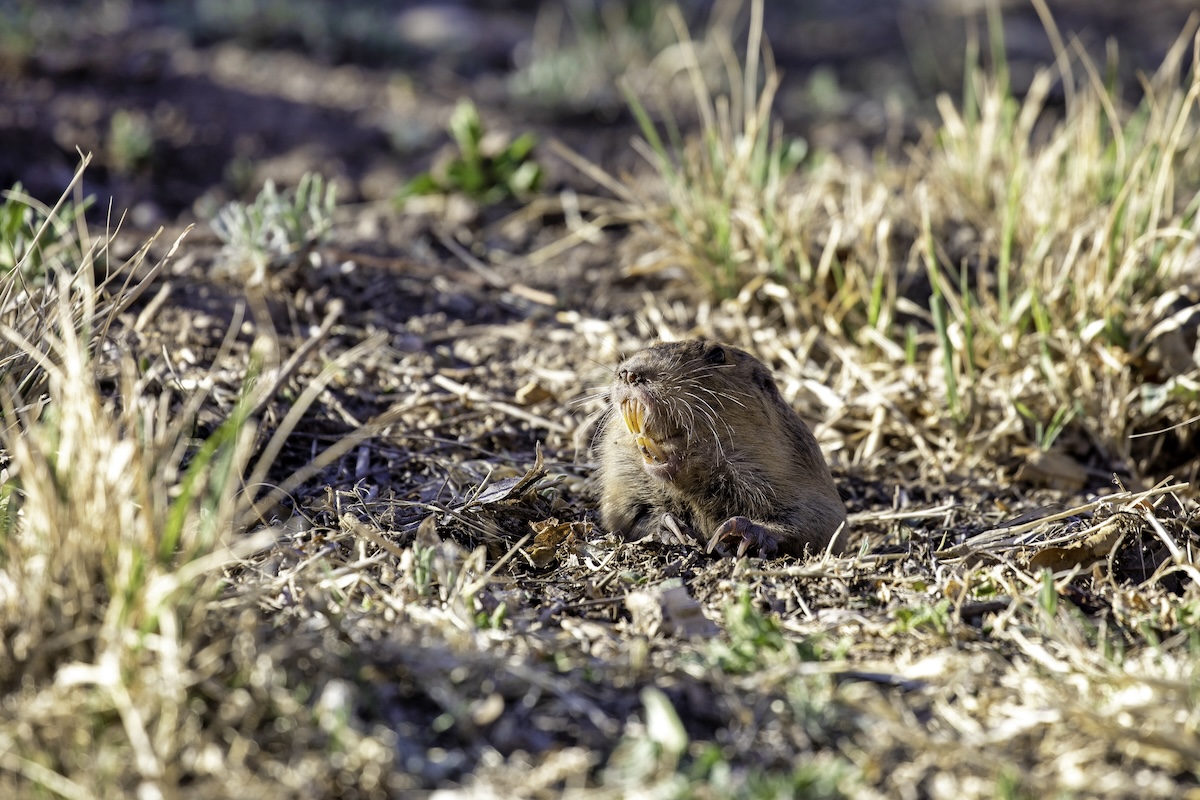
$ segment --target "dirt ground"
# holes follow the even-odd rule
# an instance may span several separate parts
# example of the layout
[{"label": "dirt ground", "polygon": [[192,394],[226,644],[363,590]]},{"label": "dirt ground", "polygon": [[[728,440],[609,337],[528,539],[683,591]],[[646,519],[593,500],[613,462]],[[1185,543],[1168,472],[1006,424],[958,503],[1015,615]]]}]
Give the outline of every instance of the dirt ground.
[{"label": "dirt ground", "polygon": [[[165,275],[123,318],[118,345],[159,364],[159,380],[211,387],[197,424],[203,434],[233,408],[257,330],[272,325],[285,357],[317,339],[281,395],[261,411],[261,448],[308,386],[321,389],[263,478],[286,489],[261,515],[284,534],[231,581],[259,614],[212,622],[214,639],[229,638],[227,674],[248,679],[242,698],[206,697],[208,715],[229,717],[251,746],[238,765],[267,796],[340,794],[393,795],[462,785],[533,794],[604,783],[614,795],[659,780],[663,762],[634,752],[657,695],[668,698],[689,740],[715,749],[688,752],[693,765],[718,752],[735,767],[769,775],[805,764],[837,783],[828,752],[858,752],[874,737],[894,742],[856,763],[876,796],[939,796],[938,776],[952,762],[986,783],[995,776],[986,762],[963,768],[952,752],[956,732],[937,726],[944,703],[1005,702],[1004,647],[986,649],[987,617],[1011,597],[958,607],[954,632],[940,630],[921,579],[955,561],[946,550],[1050,508],[1070,509],[1111,490],[1113,466],[1093,470],[1077,492],[1014,483],[1017,462],[983,464],[973,475],[937,474],[910,460],[856,465],[799,381],[784,386],[825,445],[859,540],[871,537],[870,569],[848,573],[786,560],[749,564],[659,543],[623,546],[598,525],[587,427],[617,359],[660,335],[702,330],[752,344],[754,325],[722,319],[686,280],[627,269],[645,244],[632,225],[615,225],[560,254],[552,250],[572,229],[561,206],[500,202],[396,205],[396,193],[447,149],[446,123],[459,98],[472,97],[489,132],[537,134],[545,197],[605,192],[545,145],[557,139],[612,173],[647,169],[629,143],[639,129],[617,93],[555,98],[520,93],[513,82],[551,3],[297,3],[291,16],[236,18],[229,3],[2,3],[10,29],[0,45],[0,187],[15,184],[50,204],[69,182],[81,151],[95,153],[82,190],[97,199],[88,218],[101,227],[124,214],[116,255],[123,258],[164,225],[155,253],[195,222]],[[967,31],[984,23],[950,2],[820,1],[770,5],[766,29],[785,80],[776,111],[788,132],[846,160],[903,159],[942,91],[960,92]],[[213,272],[221,247],[208,222],[226,201],[252,199],[268,178],[289,187],[311,170],[337,182],[339,207],[330,241],[270,275],[265,295]],[[1051,2],[1059,26],[1101,59],[1110,37],[1121,47],[1121,81],[1136,93],[1136,71],[1157,65],[1193,8],[1182,0],[1129,2]],[[1001,3],[1016,89],[1053,53],[1033,7]],[[1195,765],[1166,758],[1138,763],[1157,796],[1198,788]],[[881,617],[879,586],[931,612],[896,642]],[[762,657],[800,637],[809,648],[804,696]],[[931,691],[925,668],[950,643],[966,660],[952,699]],[[1034,790],[1056,784],[1042,772],[1038,741],[1003,752]],[[1134,582],[1146,578],[1164,558],[1149,544],[1110,567]],[[301,713],[344,717],[345,730],[320,722],[307,740],[272,721]],[[911,724],[942,751],[905,752],[902,731]],[[1195,543],[1195,521],[1180,510],[1173,534]],[[280,674],[259,676],[250,652],[269,653]],[[1109,751],[1104,768],[1121,773],[1136,757]],[[389,587],[402,585],[433,593],[398,602]],[[875,671],[879,663],[923,665],[902,676]],[[719,650],[711,618],[738,632]],[[189,791],[201,796],[209,778],[194,764]],[[464,582],[481,556],[488,579],[464,588]],[[149,138],[130,155],[126,122]],[[816,779],[788,790],[839,794]],[[1104,604],[1077,591],[1072,599],[1085,613]],[[696,31],[709,4],[685,3]],[[986,744],[964,745],[985,760]]]}]

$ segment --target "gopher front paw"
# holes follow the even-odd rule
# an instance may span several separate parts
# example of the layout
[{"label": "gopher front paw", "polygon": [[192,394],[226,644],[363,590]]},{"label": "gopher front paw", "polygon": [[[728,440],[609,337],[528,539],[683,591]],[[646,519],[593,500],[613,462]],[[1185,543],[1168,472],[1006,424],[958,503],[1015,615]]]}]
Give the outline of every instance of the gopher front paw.
[{"label": "gopher front paw", "polygon": [[736,555],[742,558],[752,547],[760,557],[769,558],[777,554],[779,550],[779,539],[775,534],[765,527],[744,516],[734,516],[722,523],[709,541],[706,549],[708,553],[717,553],[723,556],[731,554],[731,549],[736,543]]}]

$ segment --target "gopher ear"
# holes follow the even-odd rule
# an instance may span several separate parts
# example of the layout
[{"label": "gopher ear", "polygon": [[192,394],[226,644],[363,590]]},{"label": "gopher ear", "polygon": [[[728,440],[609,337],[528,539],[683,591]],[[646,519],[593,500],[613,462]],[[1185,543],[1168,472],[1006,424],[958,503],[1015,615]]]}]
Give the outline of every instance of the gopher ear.
[{"label": "gopher ear", "polygon": [[703,355],[705,362],[711,365],[723,365],[729,362],[726,351],[719,343],[706,343],[705,349]]},{"label": "gopher ear", "polygon": [[765,392],[768,396],[775,397],[779,397],[779,391],[776,383],[771,373],[764,366],[756,366],[752,377],[757,386]]}]

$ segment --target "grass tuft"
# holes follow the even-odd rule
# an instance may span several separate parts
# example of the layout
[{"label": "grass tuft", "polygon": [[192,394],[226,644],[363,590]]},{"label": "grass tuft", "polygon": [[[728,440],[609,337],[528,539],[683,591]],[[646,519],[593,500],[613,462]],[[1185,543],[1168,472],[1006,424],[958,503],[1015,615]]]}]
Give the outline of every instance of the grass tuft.
[{"label": "grass tuft", "polygon": [[[699,54],[677,7],[668,12],[679,36],[682,64],[691,84],[703,129],[700,138],[684,142],[675,118],[668,107],[662,132],[635,92],[627,84],[624,92],[645,139],[634,144],[655,169],[666,192],[665,205],[655,196],[632,193],[640,215],[669,245],[668,258],[680,262],[718,297],[733,296],[754,276],[769,275],[812,279],[812,274],[803,274],[794,241],[788,241],[784,186],[808,152],[804,140],[784,136],[780,127],[771,123],[770,110],[781,79],[761,38],[762,3],[752,3],[752,16],[744,69],[735,58],[725,59],[731,94],[712,97]],[[724,53],[733,51],[728,41],[718,41]],[[760,63],[765,74],[762,87],[757,79]]]},{"label": "grass tuft", "polygon": [[[128,305],[130,289],[109,298],[107,282],[97,280],[95,253],[105,251],[108,241],[79,238],[69,250],[83,256],[72,270],[62,261],[47,267],[46,282],[4,317],[13,321],[0,329],[7,346],[25,353],[40,376],[19,382],[6,375],[0,398],[6,425],[0,437],[7,460],[0,486],[3,525],[0,529],[0,685],[5,689],[8,712],[0,726],[0,793],[23,797],[31,786],[66,796],[86,796],[90,786],[135,788],[157,794],[178,783],[183,751],[197,745],[192,693],[213,669],[202,652],[205,612],[219,585],[221,568],[264,541],[255,536],[235,544],[231,537],[235,495],[254,429],[245,415],[252,399],[243,398],[226,424],[193,451],[191,421],[197,397],[184,404],[183,414],[169,391],[154,392],[129,357],[117,360],[115,398],[100,390],[101,362],[95,354],[111,319],[103,314]],[[126,270],[138,265],[146,254],[144,248]],[[21,332],[33,329],[42,335],[36,341]]]}]

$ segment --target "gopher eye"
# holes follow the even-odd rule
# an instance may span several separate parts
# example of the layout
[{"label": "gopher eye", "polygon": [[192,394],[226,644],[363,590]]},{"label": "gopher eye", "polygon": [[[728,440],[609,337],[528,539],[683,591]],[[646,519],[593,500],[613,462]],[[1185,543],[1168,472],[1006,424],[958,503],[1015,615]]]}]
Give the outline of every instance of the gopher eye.
[{"label": "gopher eye", "polygon": [[704,359],[706,363],[717,365],[723,365],[727,362],[725,349],[719,345],[711,345],[706,350],[704,354]]}]

